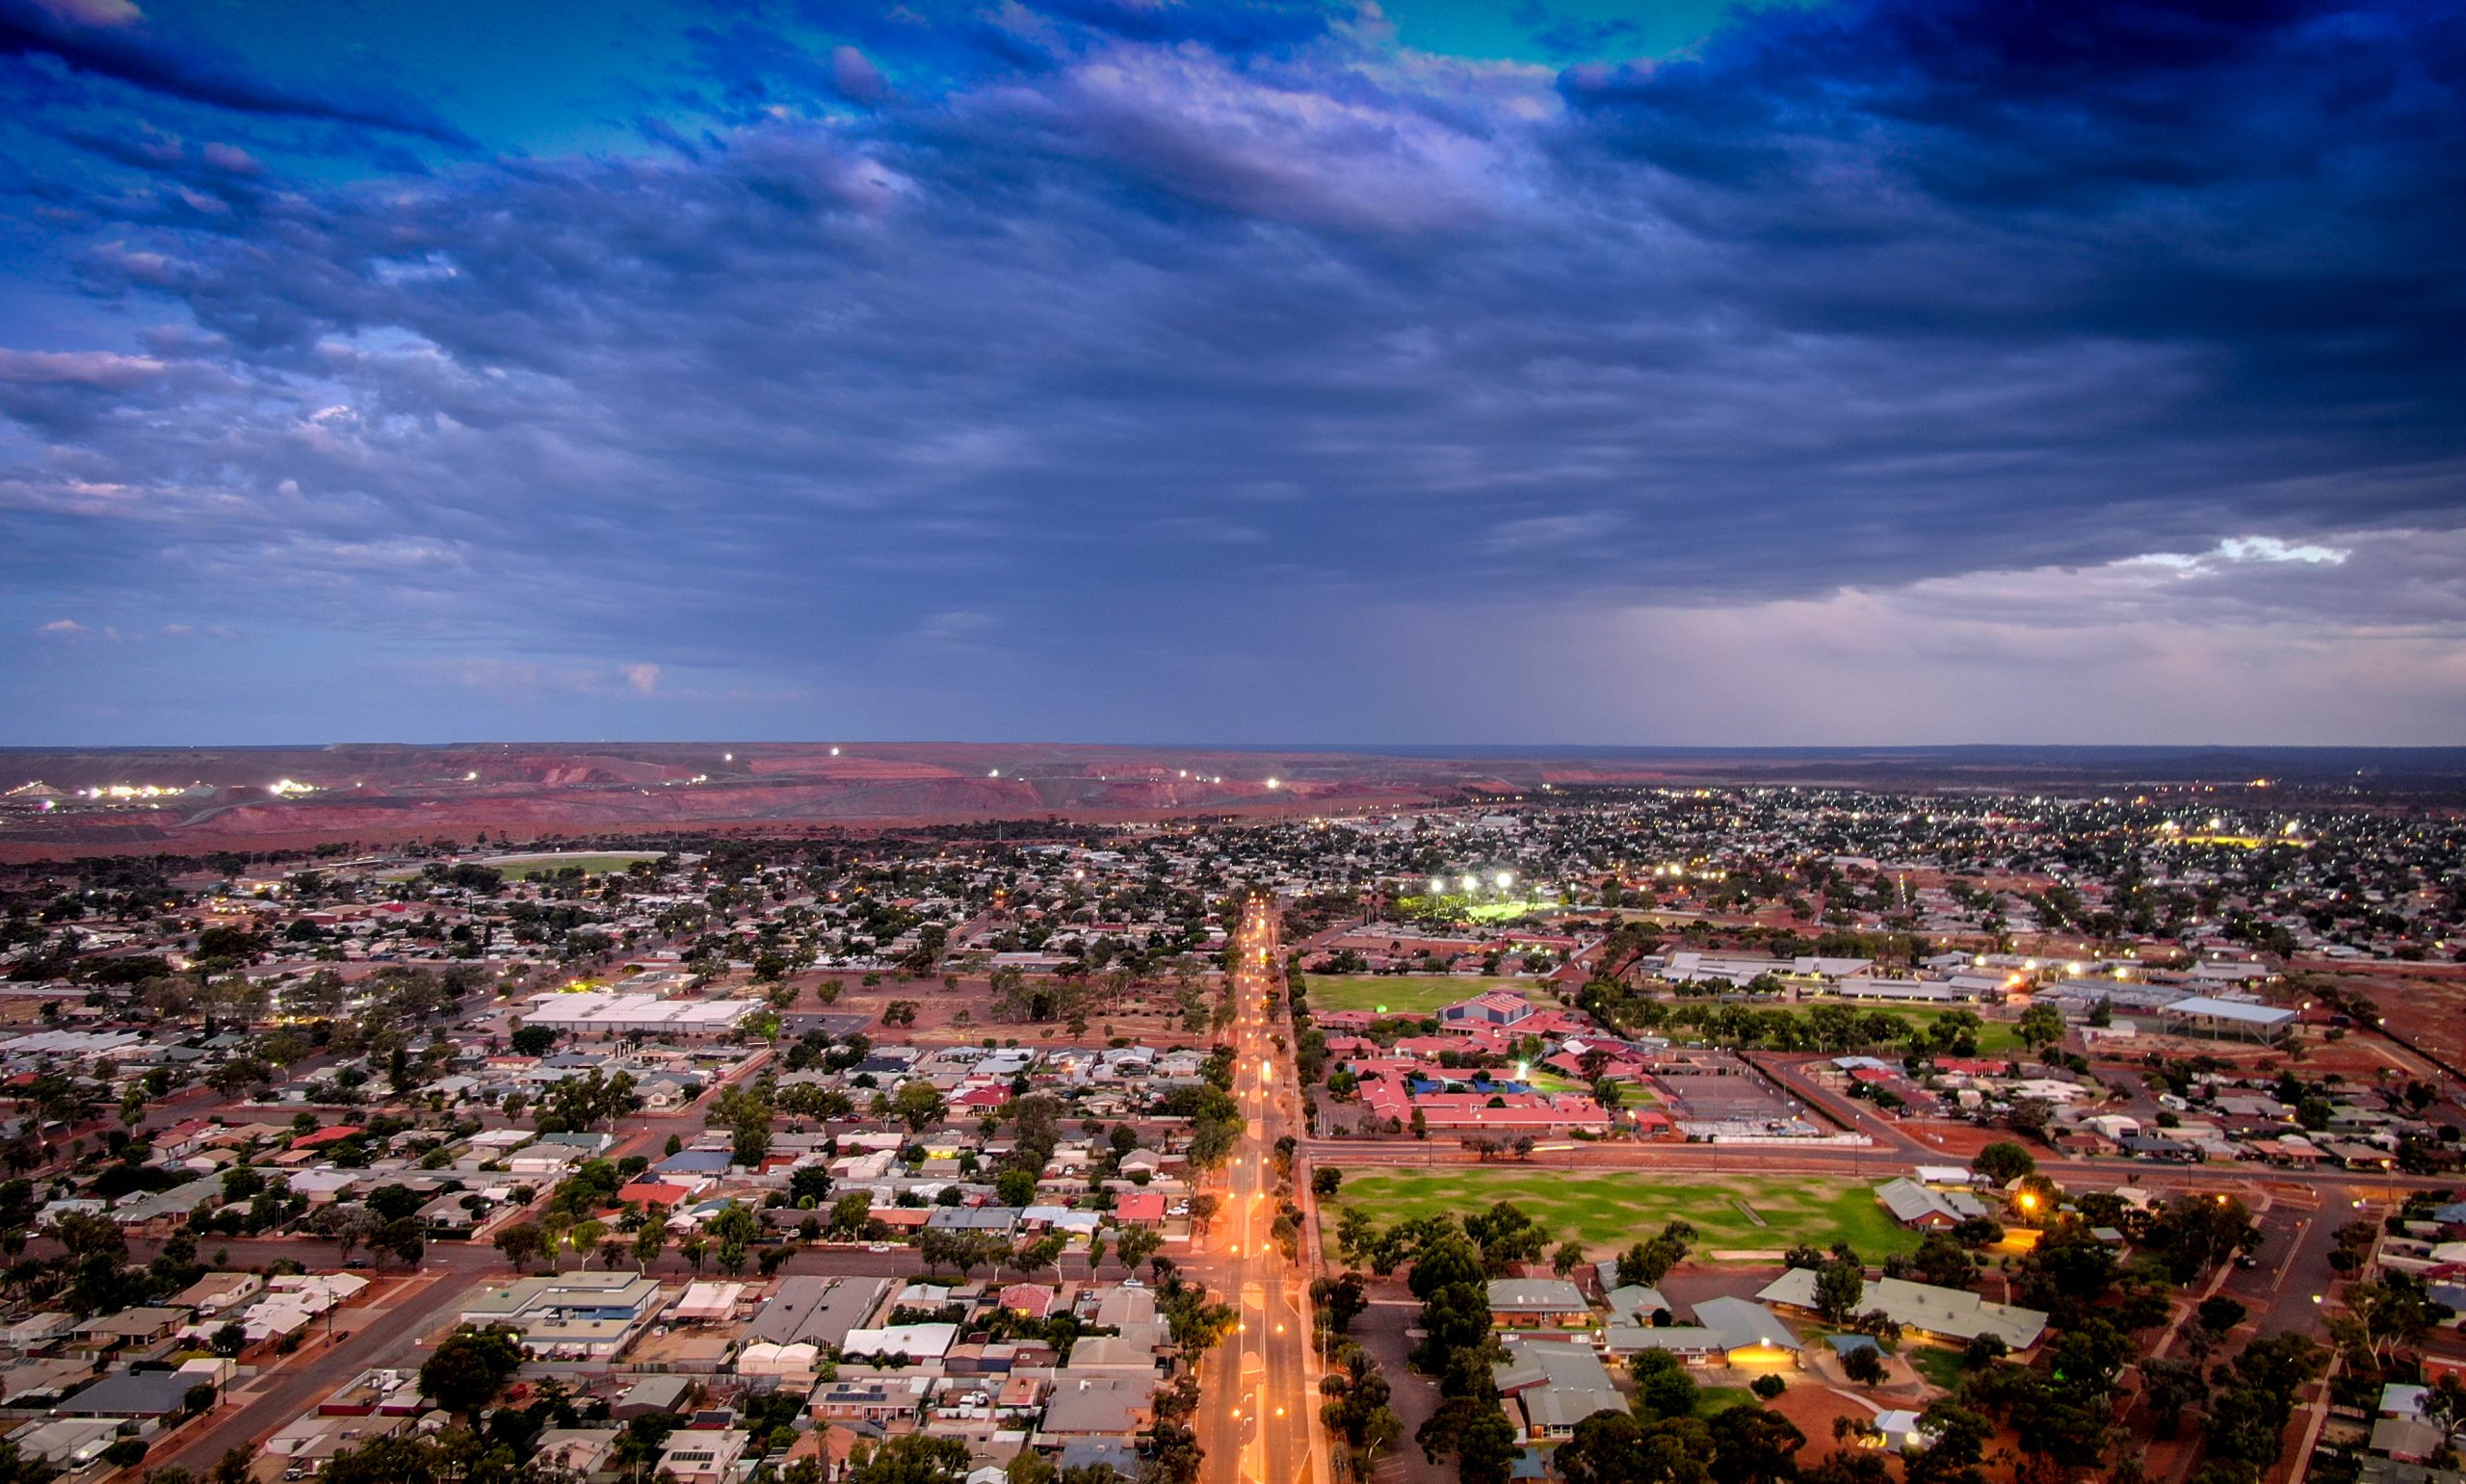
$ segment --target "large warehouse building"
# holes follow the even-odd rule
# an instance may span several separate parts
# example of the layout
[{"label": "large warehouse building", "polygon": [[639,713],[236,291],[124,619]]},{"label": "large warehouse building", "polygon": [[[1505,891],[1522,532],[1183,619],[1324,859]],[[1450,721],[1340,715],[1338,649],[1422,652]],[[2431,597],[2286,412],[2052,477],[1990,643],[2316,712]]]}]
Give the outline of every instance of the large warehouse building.
[{"label": "large warehouse building", "polygon": [[652,996],[590,991],[578,993],[552,993],[537,997],[522,1018],[524,1024],[580,1035],[642,1035],[663,1037],[723,1036],[761,1005],[754,1000],[667,1000]]}]

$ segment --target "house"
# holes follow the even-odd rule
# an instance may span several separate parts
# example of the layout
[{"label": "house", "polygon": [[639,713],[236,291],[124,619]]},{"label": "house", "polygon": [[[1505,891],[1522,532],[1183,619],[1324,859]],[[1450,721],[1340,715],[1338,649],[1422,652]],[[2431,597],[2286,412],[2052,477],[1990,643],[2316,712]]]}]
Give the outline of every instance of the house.
[{"label": "house", "polygon": [[9,1440],[20,1457],[40,1461],[63,1471],[82,1471],[97,1462],[119,1436],[119,1420],[113,1419],[69,1419],[30,1425],[11,1434]]},{"label": "house", "polygon": [[1161,1227],[1166,1219],[1167,1206],[1166,1194],[1156,1191],[1133,1190],[1120,1195],[1115,1204],[1114,1214],[1119,1223],[1126,1226]]},{"label": "house", "polygon": [[783,1279],[760,1307],[743,1336],[748,1344],[842,1346],[850,1334],[869,1320],[891,1291],[891,1281],[879,1278],[792,1276]]},{"label": "house", "polygon": [[245,1272],[217,1272],[208,1274],[168,1300],[170,1306],[194,1309],[201,1318],[218,1315],[253,1297],[265,1289],[265,1282],[258,1274]]},{"label": "house", "polygon": [[657,1466],[659,1471],[672,1474],[679,1484],[720,1484],[748,1448],[750,1435],[733,1428],[720,1430],[694,1428],[674,1432]]},{"label": "house", "polygon": [[1121,1438],[1145,1429],[1153,1419],[1152,1396],[1155,1387],[1152,1377],[1091,1376],[1064,1379],[1057,1385],[1037,1432],[1039,1438],[1064,1444],[1075,1438],[1099,1437]]},{"label": "house", "polygon": [[60,1416],[140,1419],[159,1418],[183,1409],[190,1389],[205,1382],[198,1376],[175,1370],[155,1369],[130,1370],[111,1372],[59,1404],[54,1410]]},{"label": "house", "polygon": [[[1067,1442],[1055,1463],[1062,1473],[1075,1479],[1104,1479],[1107,1473],[1120,1484],[1133,1484],[1141,1475],[1142,1462],[1134,1445],[1124,1439],[1080,1438]],[[996,1469],[996,1473],[1007,1480],[1008,1474]],[[1083,1471],[1088,1470],[1100,1471],[1092,1474]]]},{"label": "house", "polygon": [[920,1417],[929,1395],[932,1378],[921,1375],[851,1378],[821,1383],[808,1398],[808,1411],[822,1422],[867,1423],[877,1426]]},{"label": "house", "polygon": [[901,1357],[910,1363],[939,1362],[958,1340],[958,1325],[948,1323],[919,1323],[849,1331],[841,1348],[846,1357]]},{"label": "house", "polygon": [[611,1416],[619,1421],[629,1421],[637,1417],[658,1414],[674,1414],[682,1411],[694,1395],[696,1385],[690,1377],[676,1374],[652,1374],[638,1379],[621,1393],[611,1408]]},{"label": "house", "polygon": [[189,1310],[165,1307],[140,1307],[89,1318],[77,1324],[74,1333],[81,1337],[119,1343],[145,1342],[169,1337],[191,1318]]},{"label": "house", "polygon": [[557,1473],[580,1478],[604,1471],[623,1431],[617,1428],[594,1427],[552,1428],[544,1429],[534,1442],[525,1462],[538,1464]]}]

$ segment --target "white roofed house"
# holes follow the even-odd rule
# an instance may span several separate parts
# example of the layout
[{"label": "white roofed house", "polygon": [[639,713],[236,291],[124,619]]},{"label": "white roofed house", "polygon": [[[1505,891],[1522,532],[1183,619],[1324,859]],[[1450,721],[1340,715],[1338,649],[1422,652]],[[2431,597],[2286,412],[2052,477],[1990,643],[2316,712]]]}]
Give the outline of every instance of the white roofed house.
[{"label": "white roofed house", "polygon": [[667,1449],[659,1460],[658,1472],[672,1474],[679,1484],[716,1484],[725,1477],[749,1445],[749,1435],[734,1428],[721,1429],[695,1428],[672,1433]]}]

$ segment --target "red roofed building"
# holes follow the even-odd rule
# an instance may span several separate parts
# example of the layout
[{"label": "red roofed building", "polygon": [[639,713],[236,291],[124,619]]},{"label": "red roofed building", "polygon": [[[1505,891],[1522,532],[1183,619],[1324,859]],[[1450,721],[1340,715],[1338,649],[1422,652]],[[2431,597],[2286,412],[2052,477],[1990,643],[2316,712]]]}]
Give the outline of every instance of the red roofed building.
[{"label": "red roofed building", "polygon": [[643,1208],[655,1205],[671,1210],[694,1196],[694,1188],[684,1185],[654,1182],[643,1182],[627,1185],[616,1193],[618,1203],[632,1203]]},{"label": "red roofed building", "polygon": [[363,1133],[365,1130],[359,1126],[339,1125],[318,1130],[293,1139],[289,1147],[295,1151],[321,1148]]},{"label": "red roofed building", "polygon": [[1021,1283],[1006,1286],[1000,1290],[999,1300],[1003,1308],[1031,1318],[1043,1318],[1050,1311],[1056,1295],[1051,1289],[1036,1284]]},{"label": "red roofed building", "polygon": [[1121,1224],[1153,1227],[1160,1227],[1166,1218],[1167,1203],[1164,1193],[1148,1191],[1133,1191],[1122,1194],[1117,1200],[1114,1214]]},{"label": "red roofed building", "polygon": [[1575,1094],[1549,1095],[1529,1093],[1432,1092],[1414,1097],[1399,1081],[1363,1082],[1360,1094],[1363,1106],[1372,1116],[1408,1126],[1417,1110],[1430,1131],[1438,1132],[1531,1133],[1563,1132],[1577,1129],[1605,1130],[1611,1125],[1609,1115],[1592,1098]]}]

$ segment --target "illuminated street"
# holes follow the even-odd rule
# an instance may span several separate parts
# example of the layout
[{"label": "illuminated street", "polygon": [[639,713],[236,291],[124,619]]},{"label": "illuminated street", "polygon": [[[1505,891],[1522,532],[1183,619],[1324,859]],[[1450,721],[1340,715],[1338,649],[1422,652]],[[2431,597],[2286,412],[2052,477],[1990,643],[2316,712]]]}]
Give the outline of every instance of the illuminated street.
[{"label": "illuminated street", "polygon": [[1276,919],[1264,904],[1253,904],[1241,926],[1234,981],[1236,1070],[1232,1091],[1248,1121],[1227,1171],[1221,1212],[1191,1265],[1239,1311],[1237,1326],[1201,1368],[1205,1393],[1197,1419],[1207,1479],[1221,1484],[1316,1480],[1320,1476],[1314,1436],[1317,1393],[1310,1360],[1306,1273],[1275,1248],[1272,1233],[1277,1208],[1273,1149],[1276,1139],[1299,1126],[1296,1080],[1280,999],[1272,1014],[1267,1004],[1281,983]]}]

